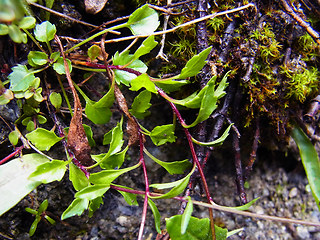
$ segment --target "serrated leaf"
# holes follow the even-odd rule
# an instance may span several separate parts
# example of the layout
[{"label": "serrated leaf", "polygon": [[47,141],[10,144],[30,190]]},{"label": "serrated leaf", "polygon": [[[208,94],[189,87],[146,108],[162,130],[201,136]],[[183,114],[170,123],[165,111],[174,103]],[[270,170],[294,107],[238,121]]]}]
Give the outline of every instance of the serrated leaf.
[{"label": "serrated leaf", "polygon": [[18,64],[18,65],[12,68],[12,72],[8,77],[8,78],[10,81],[10,90],[15,91],[13,92],[23,91],[27,90],[32,83],[34,81],[35,77],[32,71],[28,70],[26,66],[24,65]]},{"label": "serrated leaf", "polygon": [[99,209],[100,205],[104,204],[103,203],[103,198],[101,197],[97,197],[99,198],[96,198],[90,201],[89,208],[89,212],[88,216],[91,218],[92,217],[94,212],[98,209]]},{"label": "serrated leaf", "polygon": [[209,118],[212,113],[217,107],[217,101],[226,94],[224,90],[228,84],[226,83],[228,72],[223,78],[219,84],[216,90],[214,89],[215,87],[215,77],[212,78],[208,81],[206,90],[202,99],[200,108],[199,113],[196,119],[191,125],[185,126],[184,127],[188,128],[196,126],[199,123]]},{"label": "serrated leaf", "polygon": [[190,177],[194,171],[195,170],[195,166],[190,173],[188,175],[181,179],[177,181],[169,183],[152,184],[149,186],[154,188],[161,189],[165,189],[172,188],[170,191],[163,195],[155,197],[151,197],[149,198],[158,199],[165,199],[174,197],[182,193],[187,186],[189,182]]},{"label": "serrated leaf", "polygon": [[46,151],[50,150],[51,147],[58,142],[63,139],[62,137],[58,137],[53,131],[51,131],[41,128],[37,128],[37,129],[27,134],[26,135],[27,139],[31,141],[40,151]]},{"label": "serrated leaf", "polygon": [[319,179],[320,173],[320,164],[317,152],[315,148],[309,139],[300,128],[296,127],[292,130],[292,136],[296,143],[299,149],[300,156],[306,173],[311,190],[314,198],[319,209],[320,211],[320,177]]},{"label": "serrated leaf", "polygon": [[[122,191],[118,190],[117,190],[124,198],[127,203],[131,206],[137,206],[139,205],[137,201],[137,195],[132,193]],[[123,188],[132,190],[134,189],[125,186],[117,185],[113,184],[114,186]]]},{"label": "serrated leaf", "polygon": [[0,216],[18,203],[22,199],[39,185],[42,183],[28,179],[29,175],[36,170],[37,167],[42,164],[49,161],[46,157],[36,153],[32,154],[26,154],[19,158],[13,159],[9,162],[0,166],[0,196],[1,194],[0,203]]},{"label": "serrated leaf", "polygon": [[102,169],[117,169],[121,167],[124,161],[126,153],[128,149],[128,145],[124,150],[118,153],[108,156],[107,153],[102,154],[98,155],[93,155],[92,157],[95,161],[101,163],[99,164]]},{"label": "serrated leaf", "polygon": [[84,188],[75,194],[75,198],[79,198],[84,199],[91,200],[95,199],[104,195],[104,193],[108,191],[110,187],[110,185],[108,184],[96,184],[94,185],[88,186]]},{"label": "serrated leaf", "polygon": [[132,170],[135,169],[141,165],[139,163],[135,165],[127,168],[116,170],[103,170],[97,173],[92,173],[89,178],[89,181],[93,184],[109,184],[113,181],[118,177],[123,174]]},{"label": "serrated leaf", "polygon": [[200,53],[194,56],[187,62],[186,66],[182,69],[180,74],[176,77],[174,78],[179,79],[183,79],[187,78],[192,77],[198,74],[202,68],[203,68],[207,61],[206,60],[211,51],[212,47],[210,47],[204,50]]},{"label": "serrated leaf", "polygon": [[143,34],[145,35],[153,33],[158,27],[160,23],[158,15],[156,11],[148,6],[149,5],[144,5],[135,11],[131,14],[128,21],[126,25],[131,31],[133,35],[138,35]]},{"label": "serrated leaf", "polygon": [[[211,240],[212,238],[212,234],[210,225],[210,221],[208,218],[200,219],[193,217],[191,217],[187,228],[185,234],[181,234],[181,222],[182,216],[180,215],[176,215],[172,217],[167,219],[166,220],[166,224],[167,230],[172,240]],[[227,229],[224,229],[219,227],[215,225],[216,240],[225,240],[227,237]]]},{"label": "serrated leaf", "polygon": [[[61,75],[64,74],[65,74],[65,70],[64,61],[62,57],[58,57],[57,61],[53,64],[53,68],[57,73]],[[68,64],[70,73],[71,73],[72,69],[72,65],[70,60],[68,59],[66,59],[66,60]]]},{"label": "serrated leaf", "polygon": [[201,142],[193,138],[192,139],[193,142],[199,145],[204,146],[214,146],[221,145],[224,141],[229,135],[230,128],[231,128],[233,124],[230,124],[229,126],[219,138],[213,141],[209,142]]},{"label": "serrated leaf", "polygon": [[53,161],[45,163],[37,167],[36,171],[33,172],[28,178],[34,181],[38,181],[41,182],[45,184],[55,181],[61,181],[64,175],[66,170],[66,166],[68,163],[67,161],[55,160],[53,160]]},{"label": "serrated leaf", "polygon": [[[141,74],[146,72],[148,68],[147,67],[142,61],[137,59],[132,62],[131,62],[133,59],[133,55],[129,55],[129,51],[126,51],[119,54],[119,52],[116,52],[112,59],[113,59],[113,65],[118,65],[122,66],[127,64],[130,63],[127,67],[139,72]],[[127,72],[128,71],[114,69],[115,79],[118,85],[119,84],[121,83],[127,85],[125,86],[129,86],[131,81],[137,77],[137,75],[133,73]]]},{"label": "serrated leaf", "polygon": [[34,27],[36,23],[36,19],[34,17],[30,16],[28,16],[24,17],[20,22],[19,20],[19,28],[24,29],[29,29],[34,28]]},{"label": "serrated leaf", "polygon": [[174,136],[174,126],[173,124],[169,124],[167,125],[157,126],[151,131],[150,136],[151,139],[153,143],[157,146],[163,145],[164,144],[168,142],[173,143],[171,142],[175,142],[176,136]]},{"label": "serrated leaf", "polygon": [[[108,92],[97,102],[95,102],[85,97],[86,103],[85,112],[87,116],[93,123],[98,124],[103,124],[108,123],[112,114],[110,108],[113,104],[115,98],[114,97],[114,82],[113,82]],[[80,91],[81,95],[84,96],[82,91]]]},{"label": "serrated leaf", "polygon": [[89,204],[89,201],[90,200],[77,198],[73,200],[73,201],[63,213],[61,216],[61,220],[64,220],[68,218],[76,215],[80,216],[84,211],[85,210],[87,209]]},{"label": "serrated leaf", "polygon": [[62,99],[61,94],[56,92],[52,92],[49,97],[49,99],[51,103],[56,109],[60,109],[62,103]]},{"label": "serrated leaf", "polygon": [[133,91],[137,91],[144,87],[144,88],[150,92],[157,94],[157,91],[155,87],[155,84],[150,80],[149,76],[145,73],[133,79],[132,80],[130,84],[131,84],[131,86],[130,90]]},{"label": "serrated leaf", "polygon": [[73,185],[76,191],[79,191],[88,186],[89,186],[89,181],[87,177],[85,175],[83,171],[82,171],[76,166],[71,162],[69,165],[69,178]]},{"label": "serrated leaf", "polygon": [[188,198],[188,202],[186,207],[182,215],[181,220],[181,235],[184,235],[186,231],[192,214],[193,210],[193,203],[190,196]]},{"label": "serrated leaf", "polygon": [[189,161],[188,159],[180,161],[168,162],[164,162],[158,159],[151,154],[145,149],[144,150],[144,151],[148,157],[149,157],[158,164],[166,169],[171,175],[176,174],[183,174],[185,170],[191,167],[192,165]]},{"label": "serrated leaf", "polygon": [[33,67],[41,66],[47,63],[48,61],[48,55],[46,53],[38,51],[30,51],[28,55],[28,63]]},{"label": "serrated leaf", "polygon": [[159,217],[161,217],[158,209],[153,201],[149,198],[148,199],[148,204],[150,208],[152,211],[154,218],[155,223],[155,227],[158,233],[160,234],[161,232],[160,222],[161,218]]},{"label": "serrated leaf", "polygon": [[136,50],[133,56],[134,59],[137,59],[144,55],[149,53],[158,43],[154,40],[154,36],[149,36],[148,38],[144,40],[140,47]]},{"label": "serrated leaf", "polygon": [[40,24],[37,24],[34,31],[35,36],[38,41],[43,42],[47,42],[51,41],[54,37],[56,33],[56,29],[55,25],[54,25],[47,21],[45,21]]},{"label": "serrated leaf", "polygon": [[151,94],[149,91],[145,90],[141,92],[140,92],[138,96],[136,96],[132,104],[132,109],[129,110],[131,114],[133,114],[136,118],[141,119],[150,114],[150,113],[151,112],[147,111],[150,107],[151,106],[150,102],[151,98]]}]

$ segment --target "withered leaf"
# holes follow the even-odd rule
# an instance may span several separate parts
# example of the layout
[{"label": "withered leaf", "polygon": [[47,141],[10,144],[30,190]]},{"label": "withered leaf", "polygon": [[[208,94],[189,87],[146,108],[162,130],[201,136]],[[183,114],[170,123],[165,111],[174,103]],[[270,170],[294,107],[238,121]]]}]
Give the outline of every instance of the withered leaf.
[{"label": "withered leaf", "polygon": [[55,39],[59,45],[62,56],[64,60],[65,71],[69,86],[71,88],[74,100],[74,113],[70,123],[67,142],[67,146],[69,150],[71,150],[75,157],[81,164],[85,166],[89,166],[93,164],[93,161],[90,155],[91,148],[87,139],[84,128],[82,124],[82,109],[80,100],[72,81],[68,64],[66,60],[62,45],[58,36],[55,36]]},{"label": "withered leaf", "polygon": [[85,0],[84,2],[85,4],[86,12],[92,14],[96,14],[101,11],[104,7],[108,0]]}]

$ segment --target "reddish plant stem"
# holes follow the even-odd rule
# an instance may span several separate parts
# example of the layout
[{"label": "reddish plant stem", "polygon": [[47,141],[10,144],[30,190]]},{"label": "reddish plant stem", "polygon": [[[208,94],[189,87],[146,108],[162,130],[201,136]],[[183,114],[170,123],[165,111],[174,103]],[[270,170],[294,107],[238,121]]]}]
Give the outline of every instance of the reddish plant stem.
[{"label": "reddish plant stem", "polygon": [[[188,129],[184,127],[184,131],[188,141],[194,163],[196,164],[205,190],[208,202],[212,204],[213,201],[211,197],[208,185],[202,168],[201,164],[198,159],[192,140],[192,137]],[[175,104],[169,101],[168,101],[173,111],[177,117],[179,121],[182,126],[186,126],[186,124],[181,115]],[[210,222],[211,226],[212,234],[214,240],[215,238],[215,233],[213,215],[212,209],[209,209]],[[166,99],[168,99],[168,97],[166,93],[161,89],[157,87],[157,90],[160,95],[161,96]]]},{"label": "reddish plant stem", "polygon": [[4,164],[6,162],[16,155],[17,154],[21,152],[24,147],[23,145],[21,146],[16,148],[15,151],[10,154],[4,158],[0,161],[0,165]]},{"label": "reddish plant stem", "polygon": [[95,63],[86,62],[85,65],[87,66],[96,68],[101,69],[108,69],[106,68],[110,69],[121,70],[131,73],[132,73],[138,76],[142,74],[142,73],[133,69],[120,66],[121,65],[107,65],[107,66],[103,64]]},{"label": "reddish plant stem", "polygon": [[145,164],[143,152],[144,146],[143,136],[139,127],[138,132],[139,130],[139,140],[140,154],[140,158],[139,160],[142,166],[144,175],[145,185],[145,194],[144,203],[141,221],[138,238],[138,240],[141,240],[143,236],[143,233],[146,219],[148,204],[148,197],[150,193],[149,188],[148,178],[147,173],[146,165]]}]

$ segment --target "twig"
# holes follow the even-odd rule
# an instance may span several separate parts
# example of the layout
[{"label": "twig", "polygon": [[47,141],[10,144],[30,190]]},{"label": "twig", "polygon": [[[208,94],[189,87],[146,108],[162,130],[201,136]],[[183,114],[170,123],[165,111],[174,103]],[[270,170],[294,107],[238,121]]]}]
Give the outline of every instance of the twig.
[{"label": "twig", "polygon": [[310,24],[306,22],[298,15],[295,12],[290,6],[287,2],[286,0],[281,0],[281,2],[283,6],[288,13],[293,19],[297,21],[299,25],[306,29],[306,30],[315,41],[320,45],[320,37],[318,33],[312,28]]},{"label": "twig", "polygon": [[15,151],[10,154],[1,160],[0,161],[0,165],[1,165],[8,161],[17,154],[19,154],[22,150],[24,148],[23,144],[22,146],[16,148]]},{"label": "twig", "polygon": [[255,5],[251,3],[250,3],[243,6],[236,8],[224,11],[218,13],[214,13],[201,18],[198,18],[180,25],[174,27],[170,29],[156,32],[153,33],[148,35],[138,35],[125,37],[114,39],[109,40],[104,43],[111,43],[129,40],[137,38],[147,38],[145,37],[160,35],[168,33],[174,32],[178,29],[184,27],[186,27],[190,25],[195,24],[199,22],[214,18],[215,17],[224,15],[236,12],[241,11],[250,7],[255,7]]}]

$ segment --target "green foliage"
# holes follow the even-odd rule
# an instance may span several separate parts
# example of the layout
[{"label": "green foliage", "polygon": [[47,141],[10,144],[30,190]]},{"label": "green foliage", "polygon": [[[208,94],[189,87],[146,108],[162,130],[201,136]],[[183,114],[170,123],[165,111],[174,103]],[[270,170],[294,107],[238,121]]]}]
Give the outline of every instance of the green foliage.
[{"label": "green foliage", "polygon": [[0,166],[0,179],[1,183],[0,188],[1,195],[0,202],[0,216],[6,212],[14,206],[28,194],[36,188],[42,182],[32,180],[27,177],[36,170],[38,166],[49,161],[46,157],[36,153],[26,154],[19,158],[14,159],[9,162],[5,164]]},{"label": "green foliage", "polygon": [[35,37],[38,41],[47,43],[53,39],[56,33],[56,29],[55,25],[54,25],[47,21],[45,21],[40,24],[37,24],[34,31]]},{"label": "green foliage", "polygon": [[[172,217],[167,219],[166,218],[166,222],[167,230],[172,240],[207,240],[212,239],[212,235],[210,225],[210,221],[208,218],[200,219],[194,217],[190,217],[189,223],[187,229],[186,229],[184,234],[180,233],[182,232],[181,225],[182,227],[182,220],[183,216],[181,215],[176,215]],[[227,229],[224,229],[217,226],[215,226],[216,238],[218,240],[225,240],[227,237]]]},{"label": "green foliage", "polygon": [[29,208],[25,208],[26,211],[34,215],[35,215],[35,219],[31,226],[29,231],[29,235],[30,237],[34,235],[35,232],[38,224],[41,220],[43,218],[45,218],[49,223],[53,225],[56,223],[55,220],[54,220],[45,213],[46,210],[48,206],[48,201],[46,198],[40,205],[37,212],[36,210]]},{"label": "green foliage", "polygon": [[320,178],[319,180],[320,172],[320,165],[318,156],[317,152],[315,148],[309,139],[300,128],[296,127],[292,130],[292,136],[294,139],[299,149],[301,159],[305,170],[312,193],[318,207],[320,210]]},{"label": "green foliage", "polygon": [[50,150],[51,147],[62,139],[61,137],[57,137],[55,133],[53,131],[49,131],[45,129],[41,128],[37,128],[37,129],[27,134],[26,135],[26,136],[38,149],[42,151],[43,150],[47,151]]}]

